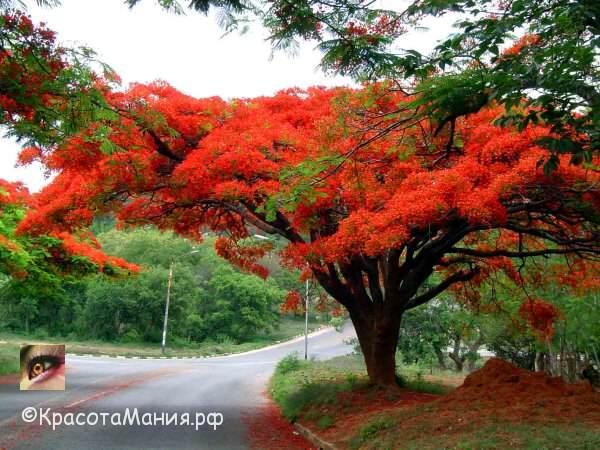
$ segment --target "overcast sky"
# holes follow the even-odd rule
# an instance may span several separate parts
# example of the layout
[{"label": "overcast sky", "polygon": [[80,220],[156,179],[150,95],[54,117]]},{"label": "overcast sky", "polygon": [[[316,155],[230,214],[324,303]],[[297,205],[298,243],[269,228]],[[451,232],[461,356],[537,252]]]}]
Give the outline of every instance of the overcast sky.
[{"label": "overcast sky", "polygon": [[[318,68],[320,53],[314,49],[315,43],[304,43],[295,56],[279,52],[271,59],[271,46],[265,39],[268,33],[257,24],[252,25],[249,32],[243,35],[235,33],[222,37],[223,31],[218,25],[214,13],[207,17],[193,12],[180,16],[165,13],[151,0],[146,0],[131,11],[119,0],[63,0],[61,7],[46,9],[37,7],[34,1],[25,2],[34,21],[45,23],[58,34],[58,40],[64,44],[89,46],[97,51],[100,59],[113,67],[122,78],[125,84],[135,81],[144,82],[160,79],[167,81],[182,92],[198,97],[219,96],[226,98],[255,96],[272,94],[283,88],[322,85],[331,86],[351,83],[347,79],[324,75]],[[16,143],[0,138],[0,178],[22,181],[34,192],[47,183],[39,166],[14,168],[19,147]],[[412,34],[403,46],[424,50],[433,46],[435,41],[450,30],[450,20],[435,24],[428,33],[421,32]]]}]

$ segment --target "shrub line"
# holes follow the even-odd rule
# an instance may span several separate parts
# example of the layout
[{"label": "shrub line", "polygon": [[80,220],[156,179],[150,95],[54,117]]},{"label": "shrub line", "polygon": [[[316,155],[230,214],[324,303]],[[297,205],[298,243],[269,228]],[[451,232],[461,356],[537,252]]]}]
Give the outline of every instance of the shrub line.
[{"label": "shrub line", "polygon": [[[67,352],[67,356],[87,357],[106,358],[129,359],[190,359],[194,360],[239,355],[256,352],[287,344],[295,341],[304,336],[304,333],[294,336],[287,340],[281,341],[276,341],[271,344],[265,346],[250,350],[238,352],[225,353],[221,353],[210,355],[185,357],[177,356],[135,356],[117,355],[95,354],[83,354]],[[329,326],[323,325],[316,328],[309,334],[309,337],[333,328]]]}]

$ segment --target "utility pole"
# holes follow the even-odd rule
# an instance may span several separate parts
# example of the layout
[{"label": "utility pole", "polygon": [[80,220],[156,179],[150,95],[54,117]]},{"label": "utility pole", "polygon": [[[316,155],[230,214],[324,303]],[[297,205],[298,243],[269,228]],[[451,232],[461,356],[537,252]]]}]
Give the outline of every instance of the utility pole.
[{"label": "utility pole", "polygon": [[305,286],[305,350],[304,359],[307,360],[308,358],[308,321],[309,299],[309,281],[307,278]]},{"label": "utility pole", "polygon": [[165,308],[164,320],[162,337],[161,350],[161,354],[165,354],[166,337],[167,329],[168,315],[169,311],[170,295],[172,282],[173,270],[173,262],[171,262],[169,270],[166,301]]},{"label": "utility pole", "polygon": [[[162,353],[164,356],[166,344],[167,327],[169,311],[170,300],[172,283],[173,275],[173,271],[174,261],[172,260],[170,264],[169,271],[167,288],[167,292],[165,308],[163,328],[161,347],[161,355]],[[181,256],[186,256],[197,253],[201,250],[196,249],[192,246],[193,250]]]}]

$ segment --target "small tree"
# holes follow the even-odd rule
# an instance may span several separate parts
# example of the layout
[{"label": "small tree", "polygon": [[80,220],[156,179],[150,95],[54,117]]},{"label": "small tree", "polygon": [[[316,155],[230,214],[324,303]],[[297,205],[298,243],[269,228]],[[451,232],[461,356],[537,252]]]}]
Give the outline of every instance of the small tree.
[{"label": "small tree", "polygon": [[409,311],[404,316],[398,346],[403,358],[407,362],[431,363],[434,358],[441,369],[447,369],[447,357],[453,362],[456,371],[462,372],[466,362],[469,370],[474,369],[474,364],[479,357],[477,352],[485,343],[485,336],[481,323],[486,319],[482,316],[449,299],[439,299]]}]

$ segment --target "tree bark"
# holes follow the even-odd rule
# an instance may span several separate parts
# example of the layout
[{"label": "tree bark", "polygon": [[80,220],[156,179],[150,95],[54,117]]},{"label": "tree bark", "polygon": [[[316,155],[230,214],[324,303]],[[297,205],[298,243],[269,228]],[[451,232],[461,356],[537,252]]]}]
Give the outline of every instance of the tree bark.
[{"label": "tree bark", "polygon": [[455,371],[459,373],[463,373],[464,363],[464,358],[456,356],[452,355],[454,354],[449,354],[450,359],[451,358],[455,365]]},{"label": "tree bark", "polygon": [[468,345],[469,358],[467,361],[467,368],[468,372],[473,372],[475,369],[475,365],[476,361],[479,357],[478,351],[484,343],[485,339],[483,333],[478,329],[478,337],[475,341]]},{"label": "tree bark", "polygon": [[444,370],[448,369],[447,368],[445,358],[443,351],[439,348],[434,348],[435,353],[437,358],[439,367]]},{"label": "tree bark", "polygon": [[391,315],[380,313],[365,314],[365,310],[360,312],[349,312],[355,328],[362,352],[364,356],[369,378],[372,383],[386,386],[397,385],[396,368],[396,363],[395,358],[401,320],[401,314]]},{"label": "tree bark", "polygon": [[544,352],[536,351],[535,357],[534,368],[535,372],[544,372],[545,370],[545,356]]},{"label": "tree bark", "polygon": [[448,354],[449,358],[454,362],[455,366],[455,370],[460,373],[463,371],[464,362],[466,358],[464,355],[460,356],[460,349],[462,340],[460,335],[456,334],[455,333],[454,347],[452,352]]}]

